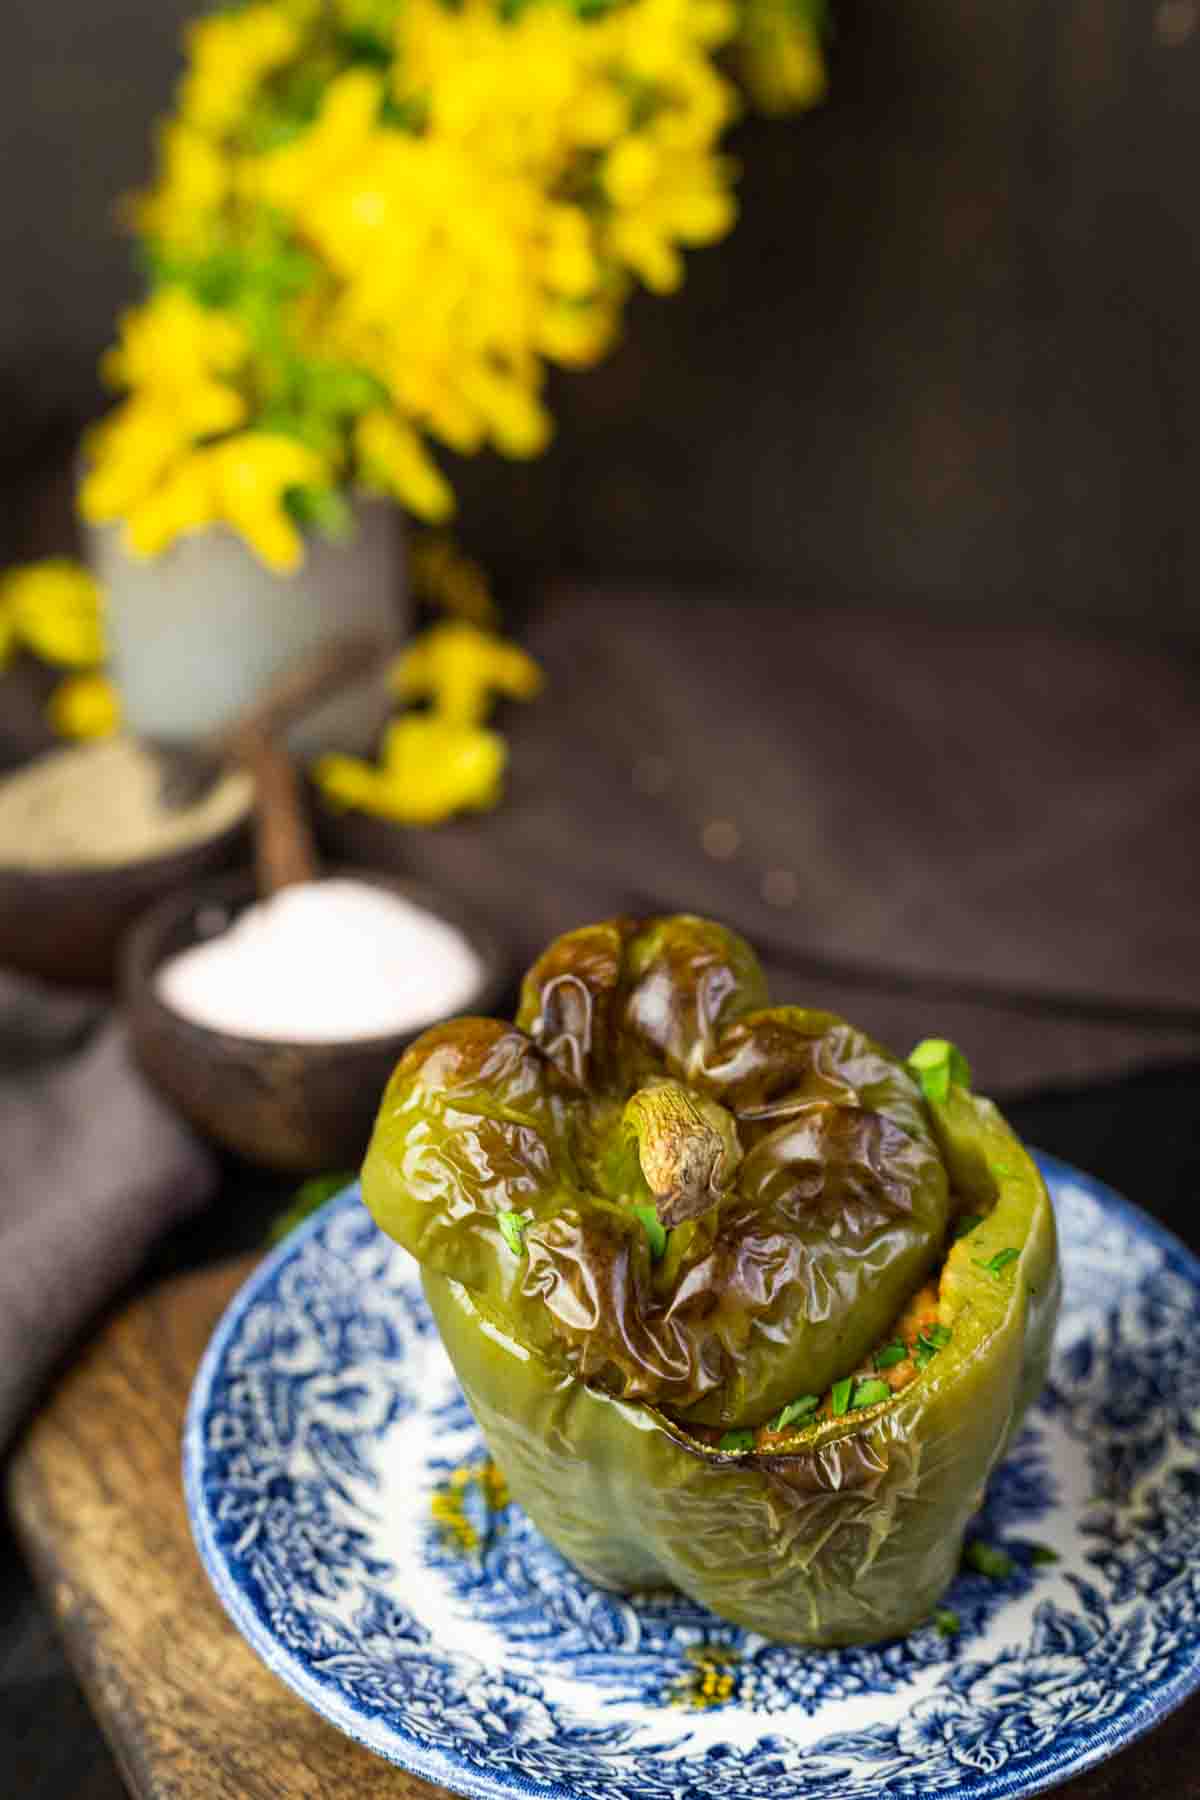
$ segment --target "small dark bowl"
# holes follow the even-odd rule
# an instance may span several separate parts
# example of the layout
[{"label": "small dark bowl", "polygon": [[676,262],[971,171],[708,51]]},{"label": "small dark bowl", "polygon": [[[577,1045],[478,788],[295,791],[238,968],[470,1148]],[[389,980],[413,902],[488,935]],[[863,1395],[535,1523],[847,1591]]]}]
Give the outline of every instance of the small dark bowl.
[{"label": "small dark bowl", "polygon": [[[155,989],[156,971],[167,958],[223,930],[256,897],[252,877],[245,875],[211,882],[158,904],[131,932],[123,956],[122,985],[136,1057],[152,1081],[197,1128],[253,1162],[282,1170],[311,1173],[358,1166],[366,1146],[382,1091],[402,1051],[426,1027],[350,1041],[295,1043],[236,1036],[190,1021],[165,1004]],[[479,987],[463,1011],[485,1013],[494,1008],[507,987],[507,960],[494,939],[455,901],[402,878],[374,870],[336,868],[325,873],[352,876],[396,893],[458,927],[482,963]]]},{"label": "small dark bowl", "polygon": [[249,814],[213,836],[163,855],[130,863],[63,869],[30,869],[0,865],[0,964],[57,984],[94,988],[112,988],[118,976],[121,946],[134,922],[154,904],[181,890],[190,890],[197,882],[249,860],[252,845]]}]

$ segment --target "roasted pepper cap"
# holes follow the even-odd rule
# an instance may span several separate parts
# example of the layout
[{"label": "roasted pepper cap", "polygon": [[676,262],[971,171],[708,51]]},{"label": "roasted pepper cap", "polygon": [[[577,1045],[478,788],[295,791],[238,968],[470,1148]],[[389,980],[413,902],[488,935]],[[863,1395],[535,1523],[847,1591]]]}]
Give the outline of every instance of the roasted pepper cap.
[{"label": "roasted pepper cap", "polygon": [[[462,1018],[422,1036],[402,1059],[383,1100],[364,1174],[364,1196],[377,1221],[427,1268],[463,1283],[487,1315],[558,1368],[624,1399],[650,1401],[693,1423],[742,1429],[762,1424],[799,1392],[819,1392],[862,1355],[939,1258],[950,1212],[948,1181],[916,1079],[899,1061],[831,1014],[765,1006],[762,974],[750,946],[720,924],[688,916],[643,922],[616,920],[565,935],[529,971],[515,1025]],[[664,1245],[645,1215],[671,1231]]]}]

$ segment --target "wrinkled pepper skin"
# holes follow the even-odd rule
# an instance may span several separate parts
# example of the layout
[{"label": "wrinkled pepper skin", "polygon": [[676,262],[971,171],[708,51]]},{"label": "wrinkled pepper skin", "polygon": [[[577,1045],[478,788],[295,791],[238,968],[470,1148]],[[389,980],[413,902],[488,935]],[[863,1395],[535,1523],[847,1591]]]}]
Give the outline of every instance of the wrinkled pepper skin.
[{"label": "wrinkled pepper skin", "polygon": [[[832,1015],[768,1006],[751,950],[720,926],[688,917],[592,926],[556,941],[526,978],[516,1026],[471,1018],[433,1029],[408,1050],[385,1094],[362,1182],[373,1217],[421,1262],[426,1294],[466,1396],[515,1497],[570,1560],[597,1583],[625,1591],[673,1585],[727,1619],[779,1640],[834,1646],[887,1638],[926,1619],[956,1569],[964,1531],[991,1471],[1044,1378],[1060,1292],[1052,1208],[1038,1170],[992,1105],[956,1082],[931,1100],[906,1066]],[[829,1404],[768,1448],[717,1448],[716,1430],[754,1430],[800,1394],[820,1394],[857,1368],[927,1279],[937,1278],[948,1344],[891,1398],[833,1417]],[[950,1244],[954,1216],[985,1215],[969,1234]],[[647,1218],[671,1227],[657,1258]]]}]

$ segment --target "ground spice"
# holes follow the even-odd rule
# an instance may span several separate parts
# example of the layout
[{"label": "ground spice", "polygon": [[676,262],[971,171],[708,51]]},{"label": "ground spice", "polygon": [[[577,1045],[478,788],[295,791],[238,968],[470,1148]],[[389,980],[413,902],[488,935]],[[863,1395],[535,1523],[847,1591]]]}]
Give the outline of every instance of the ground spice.
[{"label": "ground spice", "polygon": [[52,751],[0,781],[0,867],[44,870],[126,865],[164,855],[220,834],[249,811],[253,797],[253,781],[242,772],[229,772],[196,804],[173,811],[160,801],[162,775],[159,760],[130,737],[115,738]]}]

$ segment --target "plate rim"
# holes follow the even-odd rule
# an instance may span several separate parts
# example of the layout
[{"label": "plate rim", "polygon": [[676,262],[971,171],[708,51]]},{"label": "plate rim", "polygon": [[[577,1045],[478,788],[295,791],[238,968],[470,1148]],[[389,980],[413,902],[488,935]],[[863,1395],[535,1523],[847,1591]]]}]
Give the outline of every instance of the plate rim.
[{"label": "plate rim", "polygon": [[[516,1773],[495,1774],[454,1758],[439,1746],[421,1742],[394,1724],[386,1725],[386,1742],[376,1741],[355,1705],[315,1679],[298,1656],[273,1637],[233,1576],[217,1540],[203,1485],[205,1454],[202,1426],[215,1379],[229,1341],[261,1290],[336,1213],[362,1202],[358,1177],[324,1203],[255,1266],[227,1304],[204,1350],[191,1384],[182,1435],[182,1469],[185,1504],[191,1533],[202,1567],[229,1618],[261,1661],[311,1708],[367,1750],[420,1779],[437,1784],[468,1800],[529,1800],[542,1794],[552,1800],[577,1800],[578,1791],[560,1783],[548,1786]],[[1026,1771],[979,1772],[953,1791],[964,1800],[1020,1800],[1052,1789],[1135,1744],[1200,1689],[1200,1638],[1191,1662],[1167,1683],[1150,1690],[1116,1734],[1099,1724],[1079,1743],[1056,1754],[1053,1746]],[[1051,1153],[1030,1149],[1049,1186],[1075,1184],[1140,1235],[1182,1262],[1189,1280],[1200,1297],[1200,1256],[1159,1220],[1104,1181]]]}]

